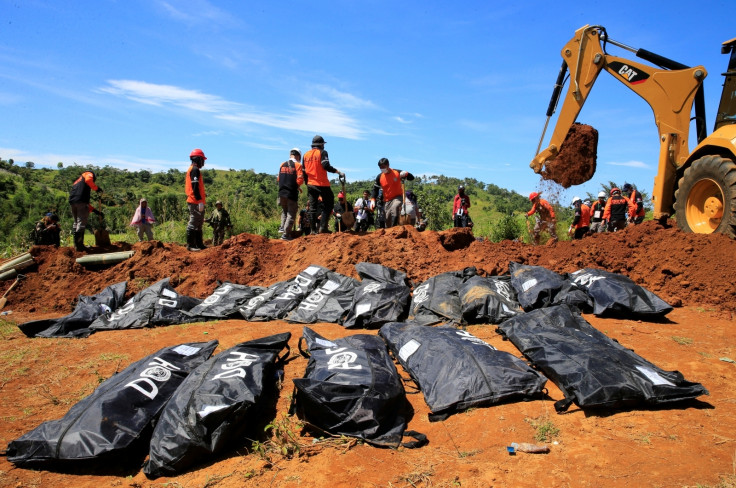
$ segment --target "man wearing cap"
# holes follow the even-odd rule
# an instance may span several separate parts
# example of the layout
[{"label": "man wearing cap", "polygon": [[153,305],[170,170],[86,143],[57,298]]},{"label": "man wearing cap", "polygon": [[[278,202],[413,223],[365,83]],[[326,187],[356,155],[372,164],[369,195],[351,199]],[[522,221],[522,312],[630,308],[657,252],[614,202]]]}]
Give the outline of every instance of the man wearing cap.
[{"label": "man wearing cap", "polygon": [[[324,148],[325,140],[319,135],[315,135],[312,140],[311,148],[304,156],[304,181],[307,185],[310,213],[310,220],[313,224],[312,231],[316,233],[329,233],[328,226],[328,221],[334,205],[334,194],[331,189],[327,173],[337,173],[341,178],[345,176],[343,172],[339,171],[330,164],[328,153]],[[322,209],[318,228],[314,223],[318,222],[319,197],[322,198]]]},{"label": "man wearing cap", "polygon": [[532,236],[535,244],[539,244],[542,227],[546,227],[551,238],[551,242],[557,242],[558,238],[556,231],[556,217],[552,205],[546,200],[541,198],[541,192],[533,192],[529,195],[529,199],[532,203],[532,207],[526,215],[527,219],[536,213],[536,222],[532,232]]},{"label": "man wearing cap", "polygon": [[351,215],[353,211],[350,207],[347,201],[344,193],[341,190],[338,194],[338,199],[334,206],[333,211],[335,218],[335,232],[343,232],[351,230],[352,226],[348,224],[354,219],[345,218],[349,212]]},{"label": "man wearing cap", "polygon": [[194,251],[198,251],[205,248],[203,241],[202,228],[204,222],[206,197],[204,183],[204,179],[201,170],[205,163],[206,158],[202,150],[197,148],[191,151],[190,156],[191,163],[185,178],[185,188],[189,213],[189,220],[186,228],[187,250]]},{"label": "man wearing cap", "polygon": [[642,194],[637,190],[635,186],[629,183],[625,183],[622,188],[623,192],[623,196],[631,203],[632,212],[629,216],[629,223],[639,224],[642,223],[645,217],[645,212]]},{"label": "man wearing cap", "polygon": [[372,200],[375,202],[380,190],[382,190],[385,213],[385,224],[386,228],[392,227],[399,224],[398,223],[404,195],[401,183],[405,180],[414,180],[414,176],[410,172],[390,168],[390,161],[386,158],[382,158],[377,162],[381,172],[375,179],[372,195]]},{"label": "man wearing cap", "polygon": [[143,242],[144,233],[149,241],[153,240],[152,226],[156,222],[151,209],[147,204],[147,199],[142,198],[129,225],[137,228],[137,234],[139,242]]},{"label": "man wearing cap", "polygon": [[213,245],[216,246],[220,245],[224,241],[224,237],[226,229],[231,232],[232,226],[229,212],[223,208],[222,202],[218,200],[215,204],[215,208],[210,217],[206,222],[212,226],[213,230]]},{"label": "man wearing cap", "polygon": [[281,239],[287,241],[293,239],[293,234],[292,230],[294,225],[298,208],[298,197],[301,192],[301,186],[304,182],[304,171],[301,162],[301,151],[297,148],[290,149],[289,159],[281,164],[277,178],[279,190],[278,196],[280,205],[282,209],[281,216],[281,229],[283,233]]}]

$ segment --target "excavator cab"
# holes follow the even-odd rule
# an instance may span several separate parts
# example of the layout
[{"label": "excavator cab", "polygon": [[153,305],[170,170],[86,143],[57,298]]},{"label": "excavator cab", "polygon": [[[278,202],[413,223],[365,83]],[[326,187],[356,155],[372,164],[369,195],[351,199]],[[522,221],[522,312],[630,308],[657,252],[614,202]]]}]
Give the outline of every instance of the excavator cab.
[{"label": "excavator cab", "polygon": [[724,82],[722,95],[713,131],[717,131],[721,126],[736,123],[736,38],[723,42],[721,53],[730,55],[727,71],[723,74],[725,78]]}]

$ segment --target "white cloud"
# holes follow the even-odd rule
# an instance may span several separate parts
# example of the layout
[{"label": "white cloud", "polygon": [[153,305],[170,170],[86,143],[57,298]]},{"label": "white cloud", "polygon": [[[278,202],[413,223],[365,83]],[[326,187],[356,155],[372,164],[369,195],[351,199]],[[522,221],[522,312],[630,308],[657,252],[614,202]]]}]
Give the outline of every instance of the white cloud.
[{"label": "white cloud", "polygon": [[190,25],[206,24],[211,27],[214,24],[225,27],[238,25],[240,23],[237,19],[227,12],[213,5],[209,2],[205,0],[161,0],[156,3],[166,15],[175,20]]},{"label": "white cloud", "polygon": [[608,162],[604,164],[606,164],[616,166],[620,166],[638,168],[648,169],[651,167],[650,166],[643,162],[639,161],[631,160],[633,161],[623,162]]}]

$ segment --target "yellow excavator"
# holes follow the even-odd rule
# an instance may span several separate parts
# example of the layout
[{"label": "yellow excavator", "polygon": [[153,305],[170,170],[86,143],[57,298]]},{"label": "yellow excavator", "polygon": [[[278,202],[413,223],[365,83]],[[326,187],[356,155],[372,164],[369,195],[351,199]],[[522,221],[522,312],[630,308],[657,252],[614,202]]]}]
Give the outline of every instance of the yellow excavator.
[{"label": "yellow excavator", "polygon": [[[736,37],[722,44],[722,53],[730,56],[713,133],[708,136],[706,129],[703,83],[707,73],[703,66],[690,67],[643,49],[636,49],[609,38],[604,27],[586,25],[576,31],[574,36],[561,50],[563,61],[547,112],[547,119],[535,157],[529,166],[537,173],[542,172],[547,164],[552,163],[584,104],[600,72],[604,70],[644,99],[652,108],[658,130],[660,146],[658,168],[652,193],[655,219],[663,221],[674,214],[678,224],[685,231],[697,233],[721,232],[736,238]],[[551,116],[555,113],[568,71],[569,83],[548,148],[540,151]],[[607,54],[606,49],[609,43],[630,52],[654,66]],[[692,108],[698,144],[691,153],[688,146]]]}]

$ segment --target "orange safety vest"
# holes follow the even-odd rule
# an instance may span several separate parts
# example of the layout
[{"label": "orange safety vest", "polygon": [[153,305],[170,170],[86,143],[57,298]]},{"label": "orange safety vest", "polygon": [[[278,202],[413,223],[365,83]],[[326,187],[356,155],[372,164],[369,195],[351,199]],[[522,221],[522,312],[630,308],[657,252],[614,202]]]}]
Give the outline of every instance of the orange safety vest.
[{"label": "orange safety vest", "polygon": [[196,199],[192,185],[191,173],[192,169],[196,167],[195,165],[190,165],[186,175],[185,182],[185,188],[187,196],[187,202],[195,204],[198,203],[206,203],[205,199],[206,193],[205,195],[204,180],[200,169],[200,177],[198,182],[199,192],[201,199],[199,200]]},{"label": "orange safety vest", "polygon": [[388,173],[381,173],[379,179],[380,185],[383,190],[383,196],[385,203],[397,197],[402,195],[400,171],[395,169],[389,169]]},{"label": "orange safety vest", "polygon": [[527,216],[531,216],[538,211],[540,220],[545,221],[549,221],[555,219],[555,214],[553,208],[549,202],[541,198],[536,202],[534,203],[531,209],[527,214]]},{"label": "orange safety vest", "polygon": [[591,212],[589,207],[585,204],[581,204],[580,218],[578,222],[575,226],[576,229],[578,229],[590,226]]},{"label": "orange safety vest", "polygon": [[331,186],[327,175],[327,171],[322,167],[322,151],[318,148],[313,148],[306,153],[303,159],[305,172],[306,172],[308,185],[315,186]]}]

